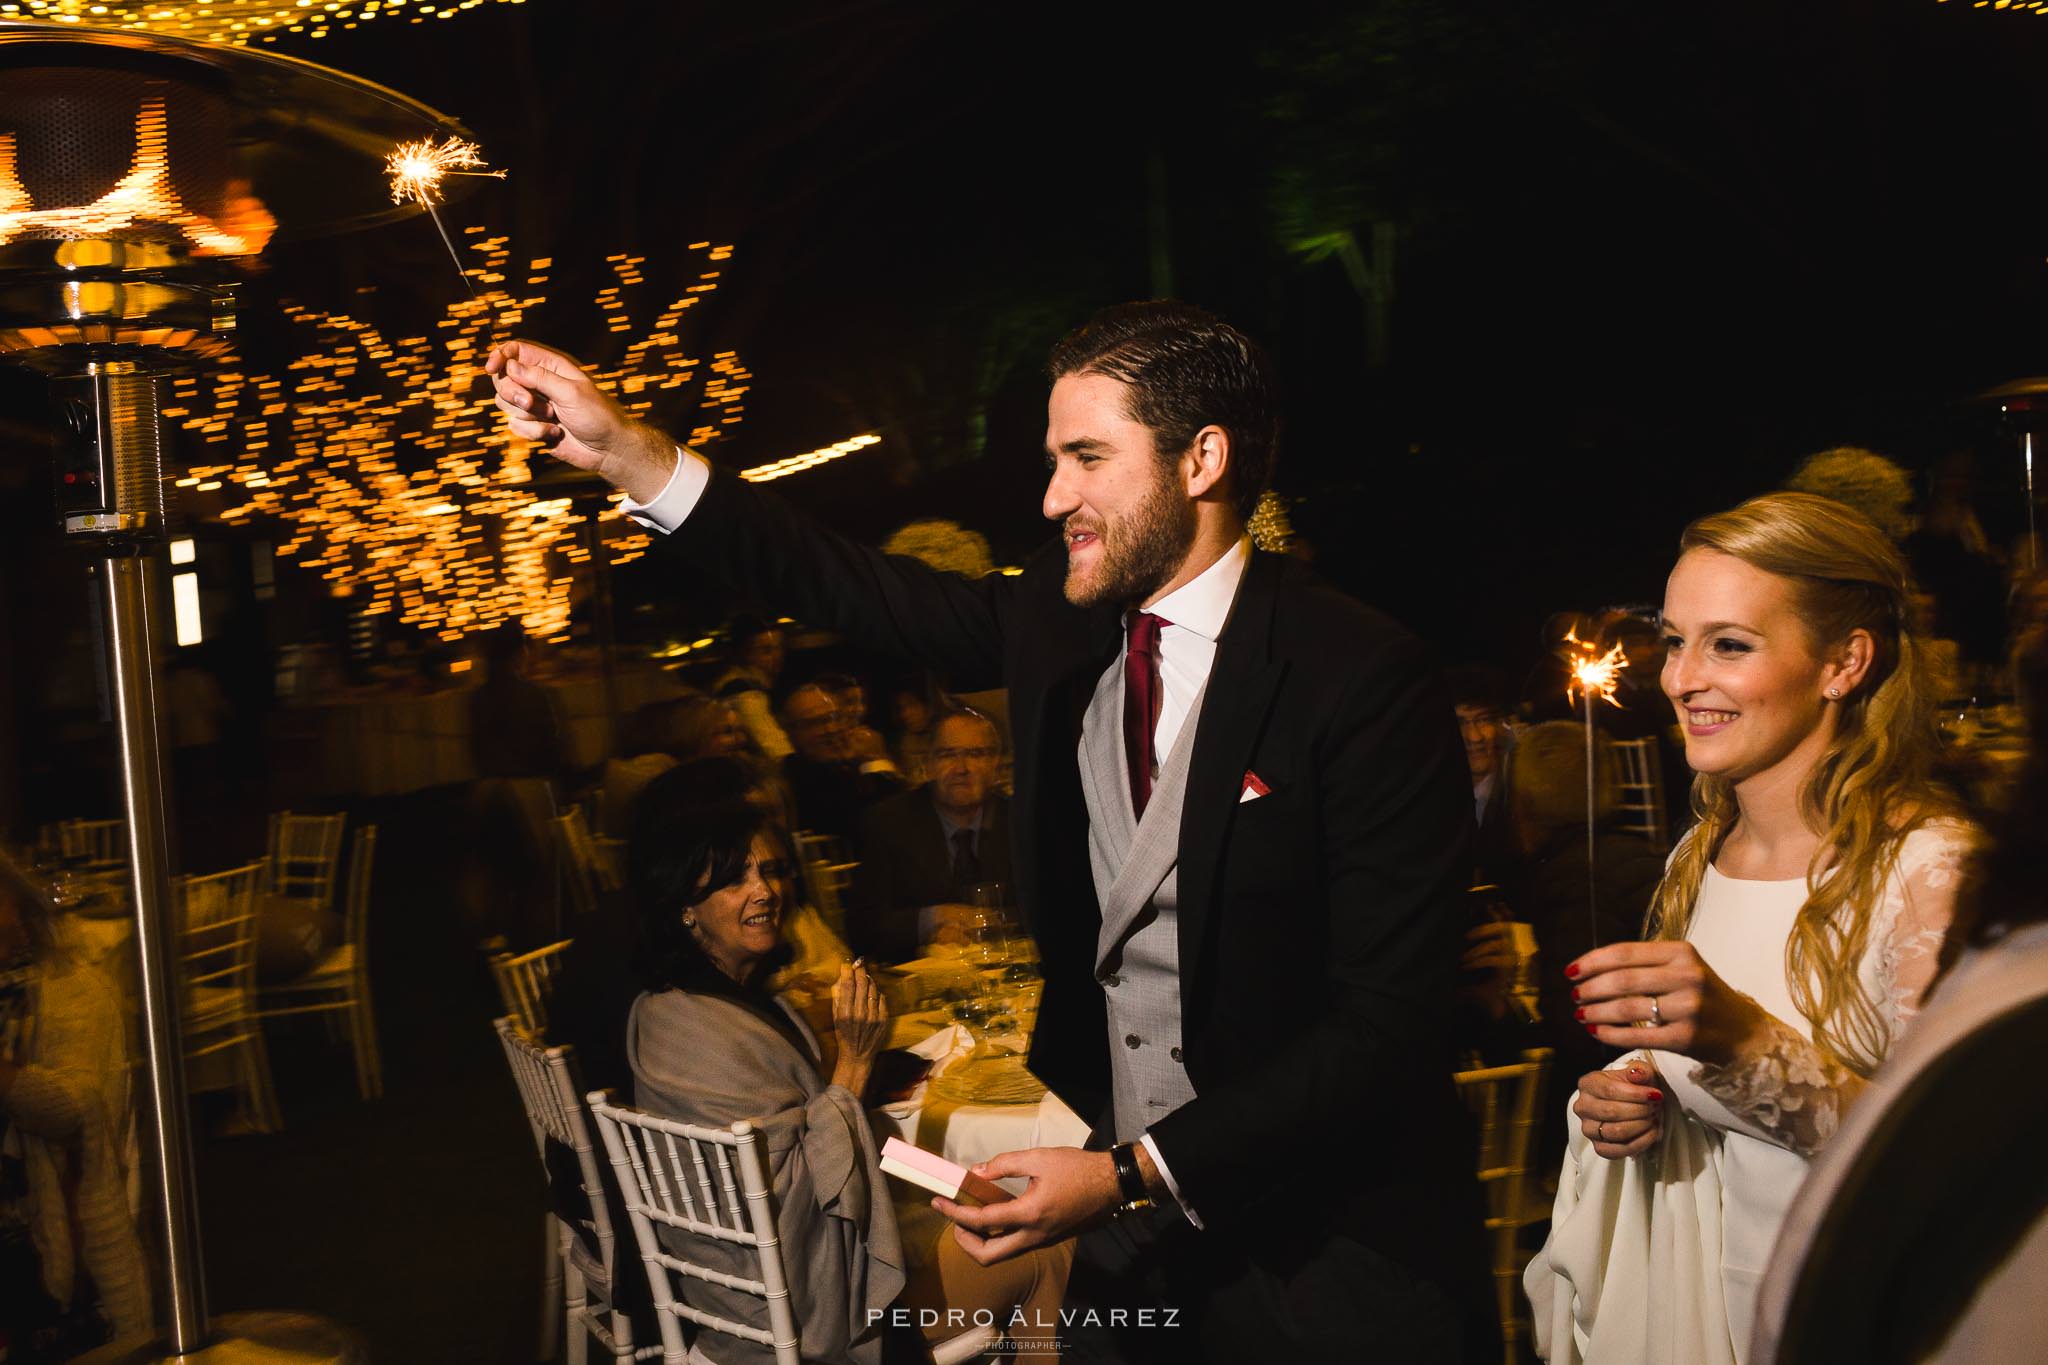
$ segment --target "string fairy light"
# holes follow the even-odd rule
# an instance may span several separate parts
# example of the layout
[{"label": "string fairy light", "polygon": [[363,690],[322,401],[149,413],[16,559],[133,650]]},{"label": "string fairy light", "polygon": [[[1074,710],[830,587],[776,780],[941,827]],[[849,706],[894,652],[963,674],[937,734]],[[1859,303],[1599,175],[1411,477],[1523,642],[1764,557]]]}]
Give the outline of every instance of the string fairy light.
[{"label": "string fairy light", "polygon": [[[545,303],[551,259],[533,260],[519,289],[509,280],[509,241],[469,229],[479,293],[451,304],[430,334],[393,339],[355,316],[285,304],[284,315],[311,342],[275,376],[228,369],[178,377],[166,415],[200,438],[202,452],[178,483],[229,497],[222,521],[273,518],[286,527],[277,552],[325,579],[330,592],[445,640],[512,620],[544,639],[566,640],[573,578],[592,556],[581,534],[586,518],[567,497],[534,488],[534,444],[511,435],[491,402],[476,397],[492,340],[516,334],[527,313]],[[684,292],[609,366],[592,371],[637,418],[694,390],[715,416],[700,419],[688,440],[700,447],[726,437],[745,391],[746,371],[729,352],[716,368],[685,352],[681,321],[709,292]],[[649,537],[611,510],[600,515],[602,552],[617,566],[645,554]],[[608,264],[623,286],[607,316],[630,330],[642,259],[614,254]],[[731,248],[699,247],[721,261]]]},{"label": "string fairy light", "polygon": [[[0,5],[0,19],[150,32],[234,46],[275,42],[282,33],[322,38],[337,30],[350,30],[375,21],[421,23],[446,20],[482,5],[486,0],[157,0],[147,3],[121,3],[117,0],[8,0]],[[521,4],[526,0],[496,0],[500,3]]]},{"label": "string fairy light", "polygon": [[802,472],[879,443],[882,438],[878,434],[868,433],[855,436],[815,450],[742,470],[737,476],[746,481],[761,482],[771,481]]},{"label": "string fairy light", "polygon": [[[312,342],[276,376],[227,369],[177,377],[166,415],[199,438],[202,451],[178,481],[182,487],[227,497],[221,520],[273,519],[284,526],[277,552],[324,579],[330,593],[445,641],[515,620],[531,635],[566,640],[575,572],[591,563],[587,516],[571,498],[535,488],[536,444],[511,435],[492,401],[477,397],[493,340],[519,333],[529,313],[546,302],[552,258],[533,259],[515,288],[508,239],[470,228],[478,294],[451,304],[430,334],[392,339],[368,321],[286,303],[282,312]],[[703,449],[727,438],[742,419],[753,376],[734,351],[715,352],[707,362],[685,351],[681,324],[720,284],[732,247],[699,241],[699,277],[626,344],[617,362],[590,371],[637,418],[695,407],[687,444]],[[614,281],[595,295],[610,334],[631,334],[646,285],[643,257],[618,253],[605,260]],[[597,514],[600,552],[616,567],[643,557],[652,539],[613,507]],[[837,445],[858,450],[880,439],[863,435]],[[815,451],[764,467],[811,459]]]}]

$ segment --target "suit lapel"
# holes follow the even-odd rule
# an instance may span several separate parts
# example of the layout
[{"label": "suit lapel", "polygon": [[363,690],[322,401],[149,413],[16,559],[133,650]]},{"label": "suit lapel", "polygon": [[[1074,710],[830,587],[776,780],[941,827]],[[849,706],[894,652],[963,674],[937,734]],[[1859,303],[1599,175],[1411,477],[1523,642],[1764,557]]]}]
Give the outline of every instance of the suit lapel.
[{"label": "suit lapel", "polygon": [[1242,792],[1243,779],[1287,664],[1271,655],[1272,622],[1284,560],[1279,556],[1254,552],[1219,643],[1194,740],[1179,831],[1178,938],[1184,976],[1200,959],[1200,949],[1215,899],[1215,879],[1226,829]]},{"label": "suit lapel", "polygon": [[1100,831],[1117,862],[1122,862],[1137,831],[1137,821],[1131,805],[1128,765],[1121,739],[1124,686],[1122,671],[1118,670],[1110,687],[1099,691],[1092,699],[1083,722],[1080,753],[1083,784],[1089,808],[1091,831]]}]

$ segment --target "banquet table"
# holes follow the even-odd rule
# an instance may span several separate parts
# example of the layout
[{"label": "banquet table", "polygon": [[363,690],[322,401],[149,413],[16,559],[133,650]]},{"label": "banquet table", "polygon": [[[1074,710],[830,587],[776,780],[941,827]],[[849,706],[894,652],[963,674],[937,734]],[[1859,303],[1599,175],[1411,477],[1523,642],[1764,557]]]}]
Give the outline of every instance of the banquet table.
[{"label": "banquet table", "polygon": [[[926,1081],[916,1099],[870,1111],[878,1142],[893,1135],[963,1166],[971,1166],[1005,1152],[1051,1146],[1083,1146],[1090,1128],[1050,1090],[1027,1103],[974,1103],[931,1095]],[[948,1221],[932,1207],[929,1192],[899,1180],[891,1180],[891,1195],[903,1244],[912,1264],[924,1264],[948,1228]],[[997,1182],[1020,1195],[1028,1182],[1020,1178]]]}]

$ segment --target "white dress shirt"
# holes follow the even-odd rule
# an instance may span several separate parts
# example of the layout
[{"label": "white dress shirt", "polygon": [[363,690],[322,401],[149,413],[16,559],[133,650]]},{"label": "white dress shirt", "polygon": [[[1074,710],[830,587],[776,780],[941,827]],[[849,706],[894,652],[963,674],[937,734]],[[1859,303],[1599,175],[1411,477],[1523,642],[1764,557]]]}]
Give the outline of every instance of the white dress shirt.
[{"label": "white dress shirt", "polygon": [[[1158,600],[1147,611],[1169,623],[1161,628],[1157,644],[1163,696],[1153,738],[1155,759],[1162,770],[1169,759],[1190,710],[1212,671],[1219,636],[1231,609],[1251,553],[1250,539],[1242,538],[1197,577]],[[1096,686],[1113,686],[1125,663],[1121,653],[1116,665]]]},{"label": "white dress shirt", "polygon": [[[1150,610],[1171,624],[1161,628],[1158,645],[1163,696],[1153,741],[1156,759],[1163,766],[1178,738],[1194,700],[1209,679],[1219,638],[1252,553],[1249,538],[1242,538],[1196,578],[1158,600]],[[678,447],[679,459],[665,487],[645,504],[625,499],[621,511],[642,525],[668,534],[681,526],[696,506],[710,478],[710,464],[685,447]],[[1167,1186],[1194,1227],[1204,1226],[1193,1208],[1187,1203],[1149,1133],[1139,1138]],[[1122,653],[1097,686],[1114,686],[1123,663]]]}]

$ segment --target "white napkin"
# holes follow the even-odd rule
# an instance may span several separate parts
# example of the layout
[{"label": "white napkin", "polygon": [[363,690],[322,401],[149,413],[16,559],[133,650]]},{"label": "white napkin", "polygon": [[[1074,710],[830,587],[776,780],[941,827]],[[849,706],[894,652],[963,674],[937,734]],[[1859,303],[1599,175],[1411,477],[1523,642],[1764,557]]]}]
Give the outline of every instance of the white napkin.
[{"label": "white napkin", "polygon": [[881,1106],[882,1111],[898,1119],[908,1118],[923,1106],[930,1079],[973,1053],[975,1042],[968,1030],[959,1024],[950,1024],[918,1043],[904,1050],[930,1061],[932,1065],[925,1078],[904,1098]]},{"label": "white napkin", "polygon": [[941,1029],[930,1037],[906,1050],[933,1063],[928,1075],[936,1076],[974,1051],[975,1041],[971,1033],[962,1025],[955,1023]]}]

